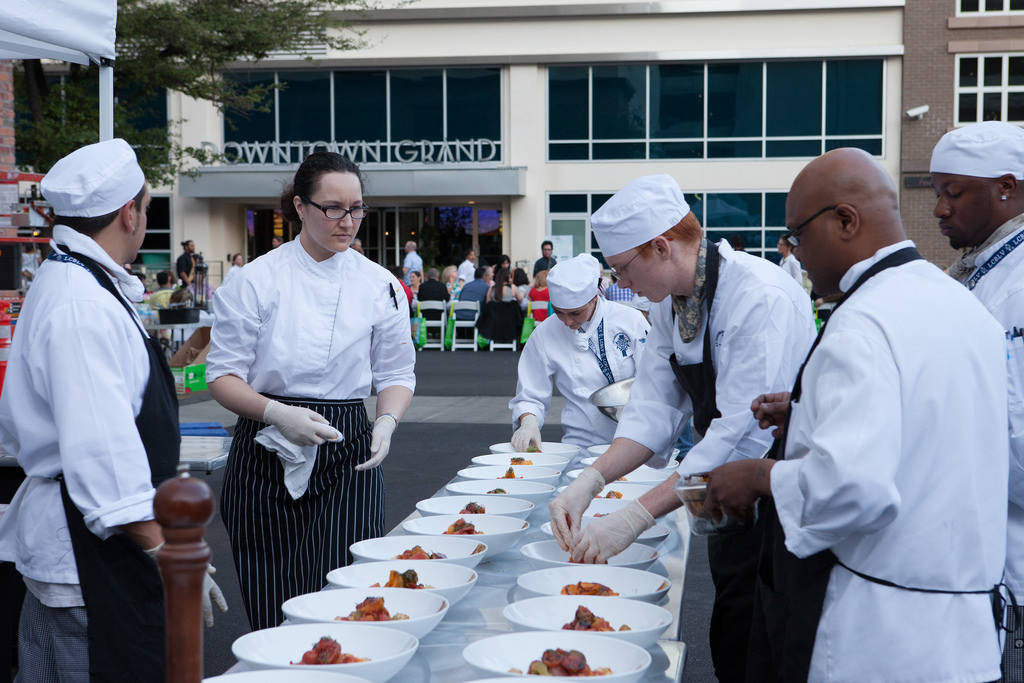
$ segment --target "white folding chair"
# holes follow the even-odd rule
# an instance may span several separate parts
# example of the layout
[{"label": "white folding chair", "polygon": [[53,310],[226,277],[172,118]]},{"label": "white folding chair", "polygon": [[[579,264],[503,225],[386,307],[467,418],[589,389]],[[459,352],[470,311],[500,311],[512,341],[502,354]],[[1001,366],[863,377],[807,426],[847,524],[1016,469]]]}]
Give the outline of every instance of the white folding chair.
[{"label": "white folding chair", "polygon": [[[421,324],[427,329],[427,341],[420,349],[435,348],[443,351],[444,339],[444,334],[447,316],[446,313],[446,303],[441,301],[420,301],[418,304],[418,315],[423,318]],[[422,316],[424,311],[440,311],[440,318],[436,320],[428,319]],[[438,334],[436,340],[432,337],[429,330],[433,328],[438,328]]]},{"label": "white folding chair", "polygon": [[[452,345],[452,351],[462,348],[471,348],[475,353],[478,349],[477,340],[478,334],[476,325],[480,312],[480,307],[479,302],[473,301],[457,301],[452,304],[451,314],[454,319],[454,325]],[[459,319],[456,314],[460,310],[473,311],[473,318],[464,320]],[[458,332],[460,328],[472,328],[472,337],[466,337],[460,340]]]}]

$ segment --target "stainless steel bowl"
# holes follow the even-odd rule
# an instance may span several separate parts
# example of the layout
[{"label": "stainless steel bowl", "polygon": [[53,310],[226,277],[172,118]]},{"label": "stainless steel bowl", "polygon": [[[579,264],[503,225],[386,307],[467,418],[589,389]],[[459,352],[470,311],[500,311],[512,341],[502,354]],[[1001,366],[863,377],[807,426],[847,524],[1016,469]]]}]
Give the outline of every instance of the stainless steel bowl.
[{"label": "stainless steel bowl", "polygon": [[589,399],[601,412],[617,422],[629,398],[630,391],[635,378],[630,378],[612,383],[594,392]]}]

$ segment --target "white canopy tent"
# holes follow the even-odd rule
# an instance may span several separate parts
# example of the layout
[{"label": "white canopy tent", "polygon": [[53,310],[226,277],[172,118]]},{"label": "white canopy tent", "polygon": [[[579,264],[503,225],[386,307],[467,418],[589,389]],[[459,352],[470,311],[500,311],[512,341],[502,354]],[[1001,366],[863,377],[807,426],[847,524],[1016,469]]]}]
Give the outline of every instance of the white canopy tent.
[{"label": "white canopy tent", "polygon": [[113,68],[117,6],[116,0],[3,0],[3,6],[0,10],[0,59],[21,59],[52,58],[82,64],[95,63],[99,65],[100,107],[100,141],[113,138]]}]

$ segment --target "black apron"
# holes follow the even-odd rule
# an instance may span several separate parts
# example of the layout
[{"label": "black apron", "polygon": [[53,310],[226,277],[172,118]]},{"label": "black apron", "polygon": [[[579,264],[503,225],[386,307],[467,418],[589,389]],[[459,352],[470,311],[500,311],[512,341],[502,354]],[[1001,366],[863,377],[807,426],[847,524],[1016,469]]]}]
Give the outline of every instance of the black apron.
[{"label": "black apron", "polygon": [[[90,681],[101,683],[108,681],[125,682],[129,681],[156,682],[165,680],[165,620],[163,590],[156,563],[127,534],[117,533],[103,541],[86,527],[81,512],[70,498],[63,477],[58,477],[87,616]],[[136,426],[147,454],[154,488],[175,474],[180,452],[177,398],[170,369],[158,343],[140,330],[147,347],[150,372]],[[84,267],[92,273],[98,283],[119,301],[133,319],[132,309],[115,288],[108,275],[95,261],[81,254],[70,252],[65,255],[55,253],[49,258]]]}]

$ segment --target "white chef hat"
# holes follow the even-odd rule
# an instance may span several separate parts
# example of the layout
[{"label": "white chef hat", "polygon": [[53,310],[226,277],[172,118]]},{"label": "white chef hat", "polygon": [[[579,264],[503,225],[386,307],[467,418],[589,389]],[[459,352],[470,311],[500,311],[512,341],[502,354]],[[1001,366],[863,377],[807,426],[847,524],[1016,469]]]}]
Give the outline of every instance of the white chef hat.
[{"label": "white chef hat", "polygon": [[85,146],[76,150],[58,161],[45,176],[40,184],[41,193],[51,205],[58,216],[75,217],[100,217],[119,209],[136,196],[145,184],[145,178],[132,148],[125,140],[117,138]]},{"label": "white chef hat", "polygon": [[997,178],[1009,174],[1018,179],[1024,179],[1024,129],[1016,125],[999,121],[987,121],[952,130],[944,135],[935,146],[931,157],[930,172],[970,176],[984,178]]},{"label": "white chef hat", "polygon": [[614,256],[639,246],[662,234],[675,225],[691,212],[677,181],[667,174],[640,177],[630,182],[603,205],[591,218],[591,227],[605,256]]},{"label": "white chef hat", "polygon": [[576,309],[588,303],[598,294],[598,285],[601,274],[600,263],[592,255],[584,253],[565,261],[558,262],[549,272],[547,281],[550,301],[553,306],[562,309]]}]

